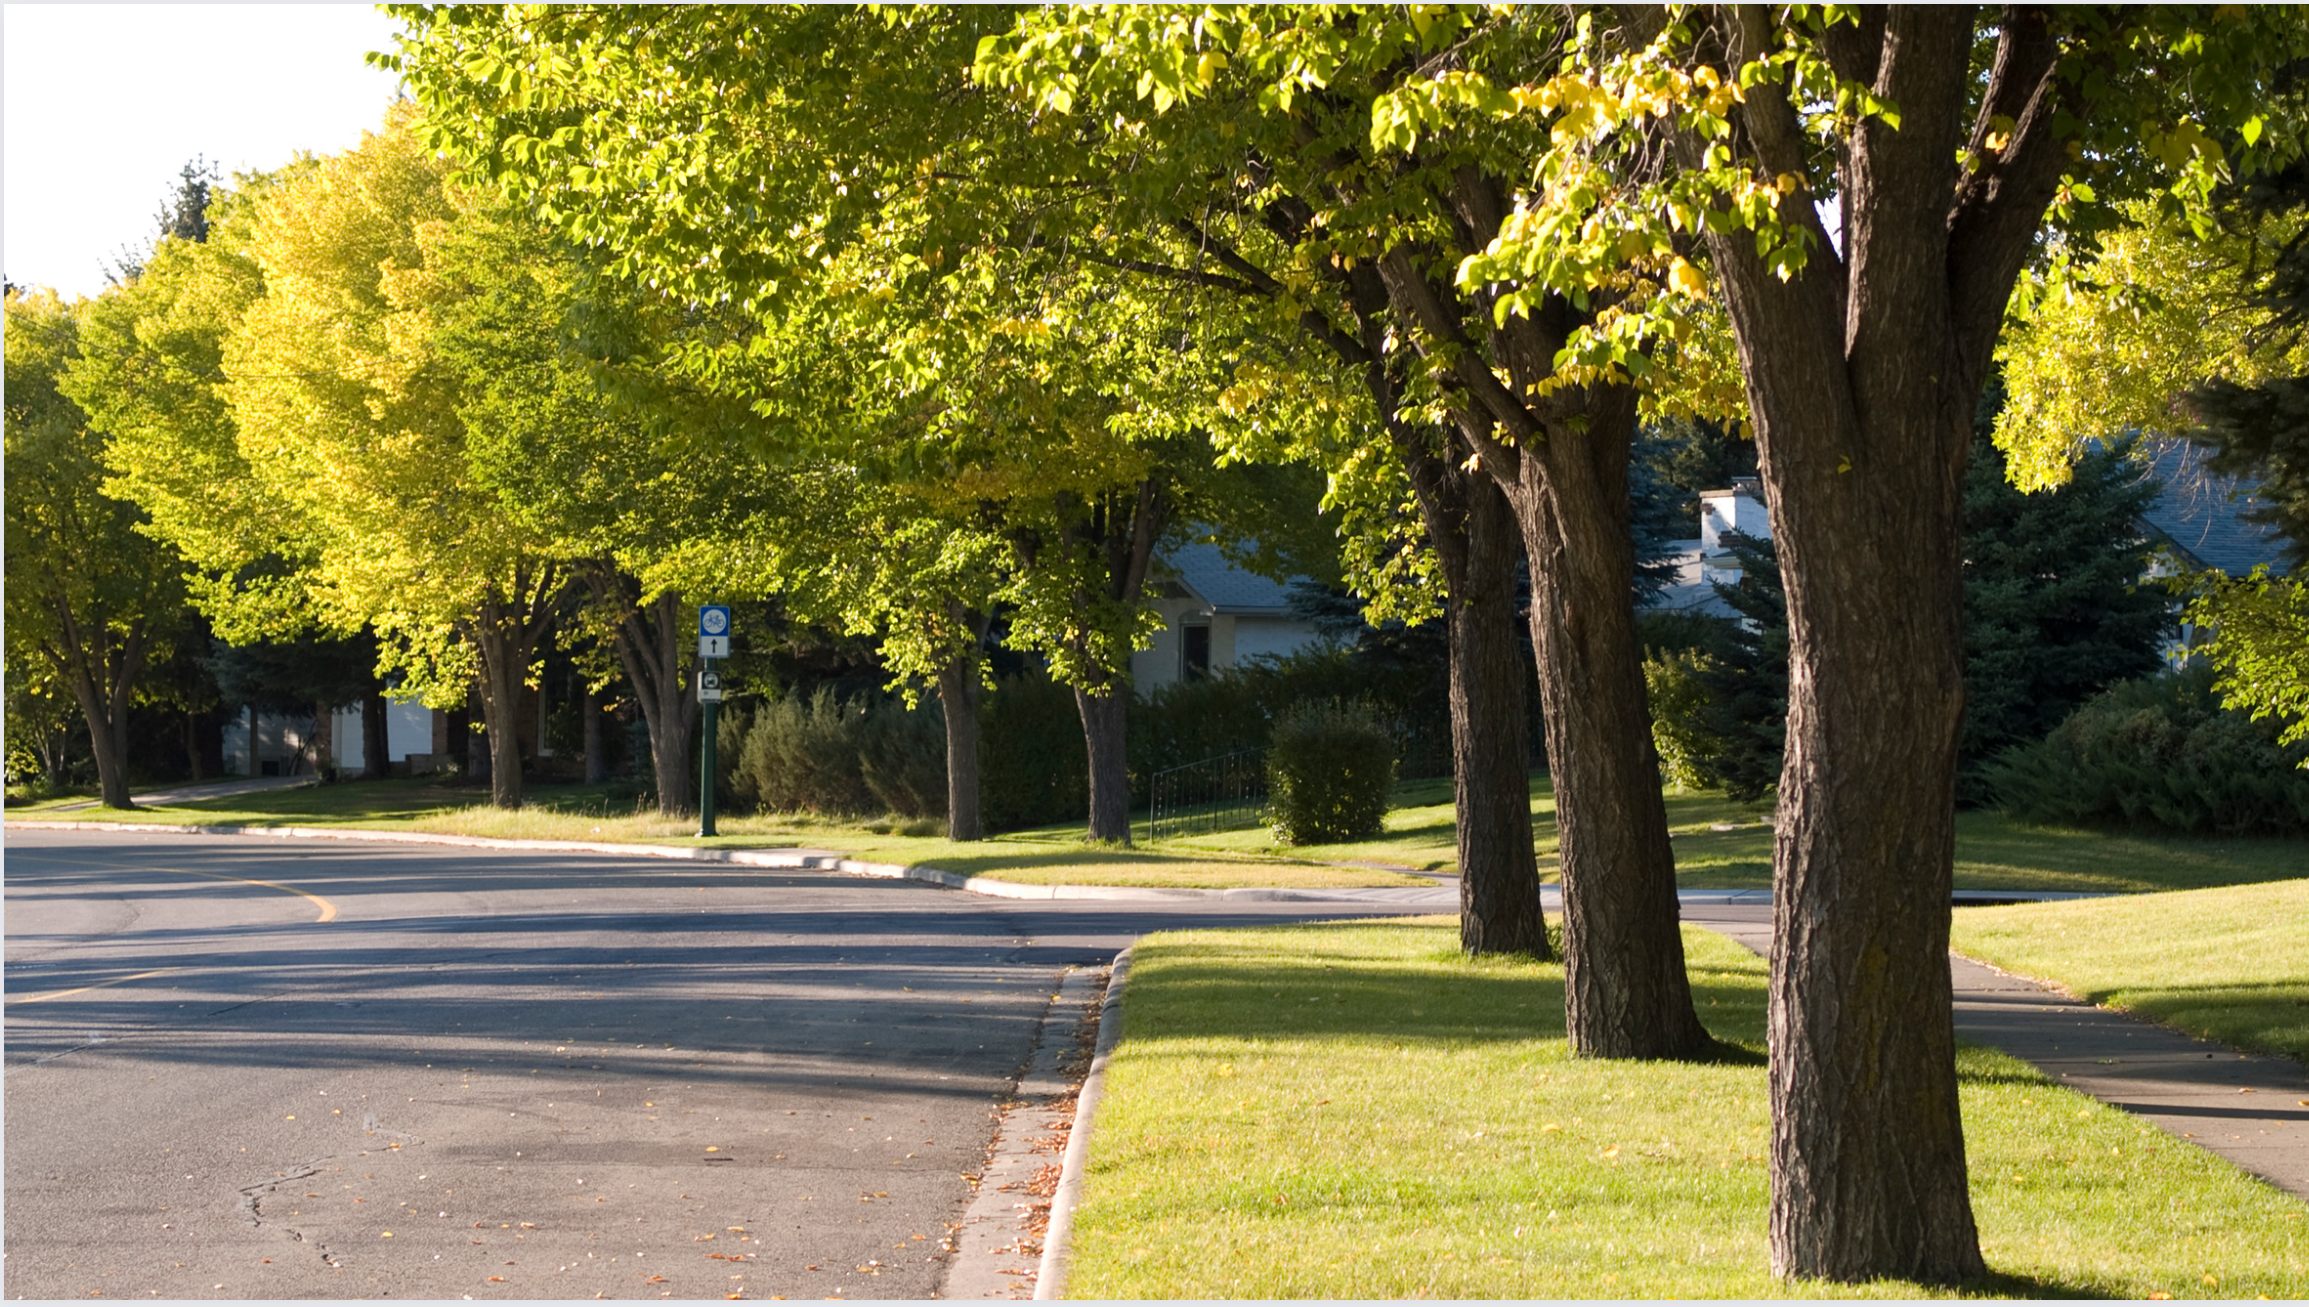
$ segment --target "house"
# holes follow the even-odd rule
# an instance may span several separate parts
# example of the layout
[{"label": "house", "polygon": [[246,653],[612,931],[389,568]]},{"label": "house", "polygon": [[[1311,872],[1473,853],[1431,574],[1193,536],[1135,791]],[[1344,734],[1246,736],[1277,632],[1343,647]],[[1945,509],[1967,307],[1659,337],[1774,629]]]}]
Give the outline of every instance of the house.
[{"label": "house", "polygon": [[1739,478],[1727,488],[1700,492],[1700,538],[1676,543],[1660,561],[1675,567],[1673,577],[1648,603],[1650,610],[1689,612],[1730,619],[1738,614],[1721,599],[1714,586],[1735,584],[1741,576],[1740,562],[1721,541],[1724,534],[1735,531],[1755,538],[1770,539],[1771,528],[1760,485],[1755,478]]},{"label": "house", "polygon": [[1232,667],[1261,656],[1286,656],[1318,642],[1319,636],[1311,622],[1291,614],[1288,602],[1289,582],[1272,580],[1241,569],[1227,560],[1215,544],[1193,544],[1162,552],[1147,585],[1151,601],[1163,624],[1148,646],[1132,654],[1131,673],[1136,688],[1143,692]]},{"label": "house", "polygon": [[2183,441],[2164,441],[2146,449],[2147,473],[2162,481],[2161,493],[2140,520],[2145,533],[2168,549],[2172,557],[2153,568],[2150,575],[2168,575],[2178,571],[2219,570],[2231,576],[2244,576],[2263,563],[2278,575],[2286,574],[2285,537],[2273,526],[2246,520],[2244,515],[2264,506],[2253,485],[2238,478],[2215,475],[2207,469],[2208,451]]},{"label": "house", "polygon": [[[2285,537],[2274,527],[2246,520],[2245,515],[2262,505],[2252,484],[2206,470],[2207,451],[2181,440],[2142,446],[2143,474],[2161,481],[2160,494],[2138,521],[2142,532],[2165,549],[2151,565],[2144,579],[2212,568],[2238,577],[2265,563],[2277,574],[2285,574]],[[1677,567],[1673,580],[1650,601],[1651,610],[1686,611],[1727,618],[1737,616],[1714,591],[1714,584],[1735,584],[1741,575],[1738,562],[1721,543],[1722,534],[1733,531],[1768,540],[1772,531],[1758,481],[1739,478],[1727,489],[1701,492],[1701,538],[1678,543],[1665,560]],[[2185,651],[2189,634],[2185,632],[2175,651]]]},{"label": "house", "polygon": [[[255,714],[246,708],[237,719],[224,726],[223,748],[226,774],[257,776],[310,774],[315,720],[312,715]],[[466,741],[451,738],[452,722],[463,715],[432,709],[419,703],[387,700],[387,756],[397,774],[425,773],[446,762],[463,763]],[[346,775],[358,774],[364,766],[365,729],[361,707],[357,704],[337,708],[331,718],[331,763]],[[544,742],[542,724],[548,705],[543,693],[533,693],[524,705],[523,753],[534,758],[552,757],[553,750]]]}]

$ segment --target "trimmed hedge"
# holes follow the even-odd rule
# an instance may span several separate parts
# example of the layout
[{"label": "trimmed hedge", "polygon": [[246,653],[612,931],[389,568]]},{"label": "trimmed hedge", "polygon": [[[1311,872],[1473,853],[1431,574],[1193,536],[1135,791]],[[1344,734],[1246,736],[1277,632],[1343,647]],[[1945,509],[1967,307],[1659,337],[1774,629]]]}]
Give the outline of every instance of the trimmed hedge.
[{"label": "trimmed hedge", "polygon": [[1267,754],[1270,824],[1281,842],[1294,845],[1340,842],[1380,835],[1396,771],[1393,739],[1364,707],[1327,703],[1302,706],[1283,715],[1273,726]]}]

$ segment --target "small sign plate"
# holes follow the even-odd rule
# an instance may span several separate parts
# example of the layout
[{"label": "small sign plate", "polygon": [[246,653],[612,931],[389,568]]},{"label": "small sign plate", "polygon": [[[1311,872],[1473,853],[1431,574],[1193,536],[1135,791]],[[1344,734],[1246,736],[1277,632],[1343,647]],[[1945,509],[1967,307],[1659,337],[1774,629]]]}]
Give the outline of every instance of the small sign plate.
[{"label": "small sign plate", "polygon": [[724,635],[700,635],[698,639],[698,656],[702,659],[724,659],[729,657],[730,636]]},{"label": "small sign plate", "polygon": [[699,635],[704,636],[727,636],[731,629],[731,609],[725,605],[706,605],[699,608]]},{"label": "small sign plate", "polygon": [[698,676],[698,698],[701,703],[717,703],[723,700],[724,694],[720,672],[711,670],[701,670]]}]

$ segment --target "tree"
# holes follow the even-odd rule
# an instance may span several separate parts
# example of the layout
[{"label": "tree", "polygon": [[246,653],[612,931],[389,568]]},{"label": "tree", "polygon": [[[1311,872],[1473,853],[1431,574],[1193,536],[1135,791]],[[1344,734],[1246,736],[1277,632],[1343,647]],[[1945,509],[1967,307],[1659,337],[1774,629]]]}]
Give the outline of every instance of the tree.
[{"label": "tree", "polygon": [[[486,723],[492,799],[502,807],[520,806],[522,785],[518,721],[537,650],[561,614],[571,575],[542,535],[523,527],[476,472],[466,408],[488,402],[487,386],[500,378],[441,345],[460,313],[490,292],[490,278],[519,278],[528,268],[476,269],[458,262],[460,233],[468,226],[509,220],[486,193],[453,192],[400,115],[354,150],[325,159],[254,198],[251,251],[263,270],[263,292],[246,306],[223,351],[224,390],[239,454],[287,527],[273,552],[293,561],[292,589],[305,595],[324,628],[345,632],[369,624],[380,638],[381,669],[399,672],[402,689],[442,708],[477,691]],[[520,330],[549,333],[556,324],[530,321]]]},{"label": "tree", "polygon": [[[702,8],[658,13],[641,25],[610,11],[566,10],[541,26],[516,12],[402,10],[414,30],[397,62],[427,101],[434,137],[483,174],[529,194],[573,236],[612,250],[618,267],[693,306],[728,306],[754,320],[745,338],[695,355],[698,384],[744,398],[772,417],[778,458],[819,458],[918,487],[931,470],[991,510],[982,525],[1009,544],[1011,640],[1037,649],[1076,690],[1090,754],[1093,838],[1129,839],[1124,713],[1129,654],[1151,619],[1142,584],[1163,532],[1193,519],[1210,442],[1147,400],[1200,363],[1175,351],[1184,318],[1151,319],[1144,299],[1098,294],[1036,232],[1050,197],[1035,158],[1067,147],[956,78],[979,34],[1002,14],[807,10],[776,15]],[[851,365],[826,394],[796,363],[821,352],[809,335],[831,331]],[[690,206],[732,188],[749,196],[744,212],[700,223]],[[524,67],[527,89],[515,94],[472,73],[486,63]],[[578,63],[531,63],[545,49],[590,52]],[[718,128],[735,108],[749,125],[734,136]],[[643,46],[683,51],[677,59],[636,58]],[[999,165],[1026,159],[1031,176]]]},{"label": "tree", "polygon": [[[1558,812],[1566,898],[1567,1010],[1575,1049],[1601,1055],[1690,1055],[1713,1047],[1691,1007],[1675,919],[1673,863],[1643,709],[1641,659],[1630,599],[1636,576],[1629,521],[1628,449],[1643,406],[1694,402],[1731,375],[1700,349],[1661,340],[1645,348],[1677,386],[1633,385],[1629,372],[1595,367],[1594,342],[1631,303],[1657,298],[1659,283],[1639,271],[1605,294],[1539,316],[1498,313],[1491,289],[1454,274],[1461,262],[1496,243],[1526,169],[1525,142],[1484,126],[1458,132],[1431,118],[1415,140],[1374,126],[1372,109],[1433,69],[1500,71],[1551,58],[1565,34],[1554,14],[1472,23],[1468,14],[1289,7],[1207,13],[1180,8],[1040,12],[980,54],[981,78],[1028,89],[1037,110],[1118,123],[1110,172],[1150,177],[1132,197],[1158,218],[1125,229],[1181,228],[1190,272],[1270,285],[1279,304],[1336,339],[1346,360],[1360,331],[1377,406],[1416,481],[1424,442],[1442,492],[1454,472],[1480,472],[1461,501],[1473,512],[1495,495],[1514,520],[1533,580],[1531,620]],[[1512,574],[1512,542],[1490,585],[1449,585],[1481,605],[1498,605]],[[1457,522],[1430,515],[1430,536],[1450,571]],[[1513,765],[1464,757],[1461,773],[1505,785]],[[1513,672],[1501,637],[1482,661]]]},{"label": "tree", "polygon": [[[157,238],[201,242],[208,237],[208,211],[213,189],[220,178],[214,166],[201,157],[184,164],[177,182],[155,215]],[[123,248],[106,272],[107,283],[115,287],[129,284],[141,276],[154,248],[149,245]]]},{"label": "tree", "polygon": [[[1703,254],[1731,319],[1790,605],[1791,699],[1775,865],[1775,944],[1772,989],[1773,1265],[1779,1274],[1960,1280],[1983,1271],[1966,1186],[1945,962],[1961,688],[1961,479],[1974,411],[2013,288],[2047,221],[2160,188],[2178,206],[2208,192],[2223,152],[2245,164],[2298,147],[2295,120],[2266,111],[2267,74],[2302,45],[2293,20],[2263,12],[1890,9],[1822,11],[1646,9],[1597,14],[1530,82],[1507,87],[1448,62],[1375,109],[1374,132],[1416,141],[1425,122],[1468,114],[1550,128],[1501,238],[1458,269],[1460,280],[1495,287],[1502,314],[1546,314],[1610,286],[1632,266],[1667,264],[1667,280],[1703,291],[1708,274],[1677,265]],[[1633,320],[1620,338],[1631,355],[1648,330]],[[2235,132],[2245,148],[2226,153],[2207,131]],[[1833,239],[1820,205],[1837,205]]]},{"label": "tree", "polygon": [[6,626],[12,672],[34,666],[77,702],[88,729],[104,807],[128,808],[127,714],[141,674],[156,651],[164,654],[184,605],[175,552],[146,535],[135,506],[104,493],[103,437],[59,385],[78,357],[87,301],[68,304],[46,290],[6,298]]},{"label": "tree", "polygon": [[[2247,515],[2284,532],[2295,568],[2309,555],[2309,352],[2302,335],[2309,279],[2309,167],[2298,161],[2222,189],[2214,221],[2204,229],[2136,206],[2139,225],[2051,268],[2025,302],[2029,316],[2001,350],[2017,399],[1999,420],[1996,436],[2023,478],[2053,483],[2070,474],[2071,453],[2095,423],[2130,427],[2164,439],[2188,439],[2208,449],[2207,471],[2252,479],[2264,506]],[[2301,581],[2263,568],[2247,578],[2209,572],[2195,579],[2185,619],[2213,633],[2201,648],[2220,672],[2217,683],[2228,706],[2288,722],[2285,740],[2309,739],[2309,651],[2303,633]],[[2084,366],[2107,381],[2088,395],[2064,372]]]}]

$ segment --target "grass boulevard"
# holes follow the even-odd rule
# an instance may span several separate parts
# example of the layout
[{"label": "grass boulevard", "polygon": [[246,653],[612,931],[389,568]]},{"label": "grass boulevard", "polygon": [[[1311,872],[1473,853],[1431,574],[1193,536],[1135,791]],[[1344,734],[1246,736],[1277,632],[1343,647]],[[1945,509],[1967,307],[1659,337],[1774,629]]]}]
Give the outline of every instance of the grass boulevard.
[{"label": "grass boulevard", "polygon": [[[1901,1281],[1854,1287],[1772,1279],[1765,1252],[1764,962],[1719,935],[1686,928],[1693,984],[1710,1030],[1751,1056],[1709,1066],[1572,1060],[1565,1052],[1559,965],[1461,958],[1452,921],[1439,918],[1155,935],[1140,944],[1074,1233],[1070,1295],[1093,1297],[1617,1297],[1912,1296],[1940,1291]],[[2140,838],[2021,825],[1989,812],[1958,818],[1958,888],[2098,892],[2114,898],[1958,910],[1952,940],[1958,952],[2198,1035],[2309,1062],[2308,841]],[[1969,1046],[1959,1054],[1973,1199],[1993,1279],[1962,1291],[1996,1296],[2309,1297],[2309,1206],[2131,1116],[2054,1084],[2021,1061]],[[1025,831],[971,845],[902,833],[902,823],[768,816],[725,819],[719,847],[811,847],[1028,883],[1225,887],[1430,884],[1453,869],[1449,783],[1402,785],[1381,840],[1315,848],[1282,848],[1263,830],[1224,832],[1127,850],[1085,845],[1072,827]],[[492,810],[468,789],[400,781],[291,789],[118,813],[19,805],[10,817],[332,827],[503,837],[695,845],[694,825],[615,807],[602,789],[539,786],[521,811]],[[1768,888],[1771,830],[1755,812],[1709,794],[1669,794],[1681,884],[1690,888]],[[1544,874],[1552,879],[1552,806],[1544,778],[1534,778],[1532,807]]]}]

